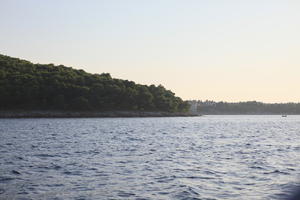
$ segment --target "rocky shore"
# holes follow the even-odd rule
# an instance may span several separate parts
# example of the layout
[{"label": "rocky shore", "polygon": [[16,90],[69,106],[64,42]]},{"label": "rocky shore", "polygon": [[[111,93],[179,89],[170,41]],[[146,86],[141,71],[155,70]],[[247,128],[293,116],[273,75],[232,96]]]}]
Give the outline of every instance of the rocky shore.
[{"label": "rocky shore", "polygon": [[0,118],[94,118],[115,117],[184,117],[199,116],[194,114],[188,113],[180,113],[176,112],[172,113],[168,112],[164,112],[132,111],[106,111],[102,112],[84,111],[79,111],[81,112],[75,111],[0,111]]}]

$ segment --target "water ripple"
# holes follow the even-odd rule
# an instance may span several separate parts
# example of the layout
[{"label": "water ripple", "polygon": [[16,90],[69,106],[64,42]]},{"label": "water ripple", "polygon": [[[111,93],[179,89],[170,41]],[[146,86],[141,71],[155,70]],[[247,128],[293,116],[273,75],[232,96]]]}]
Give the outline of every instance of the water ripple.
[{"label": "water ripple", "polygon": [[281,199],[287,196],[295,188],[300,177],[300,125],[300,116],[291,116],[284,118],[277,116],[205,116],[192,118],[151,118],[77,119],[0,119],[0,199],[130,199],[143,200],[170,199],[189,200],[193,199],[210,200],[222,200]]}]

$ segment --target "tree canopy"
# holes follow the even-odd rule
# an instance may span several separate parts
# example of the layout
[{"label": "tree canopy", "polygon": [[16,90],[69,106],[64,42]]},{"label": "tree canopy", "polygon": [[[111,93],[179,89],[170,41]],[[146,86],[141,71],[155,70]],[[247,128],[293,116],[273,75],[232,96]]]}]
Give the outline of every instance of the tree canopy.
[{"label": "tree canopy", "polygon": [[197,112],[200,114],[300,114],[300,103],[265,103],[254,101],[241,102],[233,103],[225,102],[203,101],[190,101],[191,104],[196,103],[197,105]]},{"label": "tree canopy", "polygon": [[132,81],[112,78],[110,74],[106,73],[98,74],[93,74],[61,65],[45,64],[34,64],[28,61],[3,55],[0,54],[0,109],[4,110],[81,110],[106,111],[118,110],[149,111],[184,112],[188,110],[189,104],[178,97],[171,91],[166,89],[162,85],[156,86],[151,84],[150,86],[138,84]]}]

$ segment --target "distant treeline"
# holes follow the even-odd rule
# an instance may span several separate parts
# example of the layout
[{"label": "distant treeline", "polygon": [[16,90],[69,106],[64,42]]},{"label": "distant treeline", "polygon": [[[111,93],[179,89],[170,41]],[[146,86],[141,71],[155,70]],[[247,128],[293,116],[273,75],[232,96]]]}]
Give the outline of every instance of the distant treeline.
[{"label": "distant treeline", "polygon": [[200,114],[300,114],[300,103],[265,103],[254,101],[243,102],[233,103],[224,102],[204,101],[191,101],[192,103],[196,103],[197,111]]},{"label": "distant treeline", "polygon": [[100,111],[120,110],[135,111],[156,111],[179,112],[186,112],[189,108],[189,104],[178,97],[172,92],[166,89],[161,85],[157,86],[153,85],[148,86],[134,83],[133,81],[124,80],[112,78],[109,73],[97,74],[91,74],[81,70],[77,70],[62,65],[56,66],[52,64],[34,64],[28,61],[3,55],[0,54],[0,109],[3,110],[85,110]]}]

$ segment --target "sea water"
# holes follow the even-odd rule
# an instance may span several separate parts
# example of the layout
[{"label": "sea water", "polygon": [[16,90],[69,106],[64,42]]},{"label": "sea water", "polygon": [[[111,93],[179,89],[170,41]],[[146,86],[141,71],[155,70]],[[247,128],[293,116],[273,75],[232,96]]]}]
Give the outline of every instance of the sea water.
[{"label": "sea water", "polygon": [[275,116],[216,116],[157,118],[93,118],[53,119],[0,119],[0,199],[141,199],[217,199],[222,200],[281,199],[289,195],[298,184],[300,179],[300,116],[289,116],[285,118]]}]

